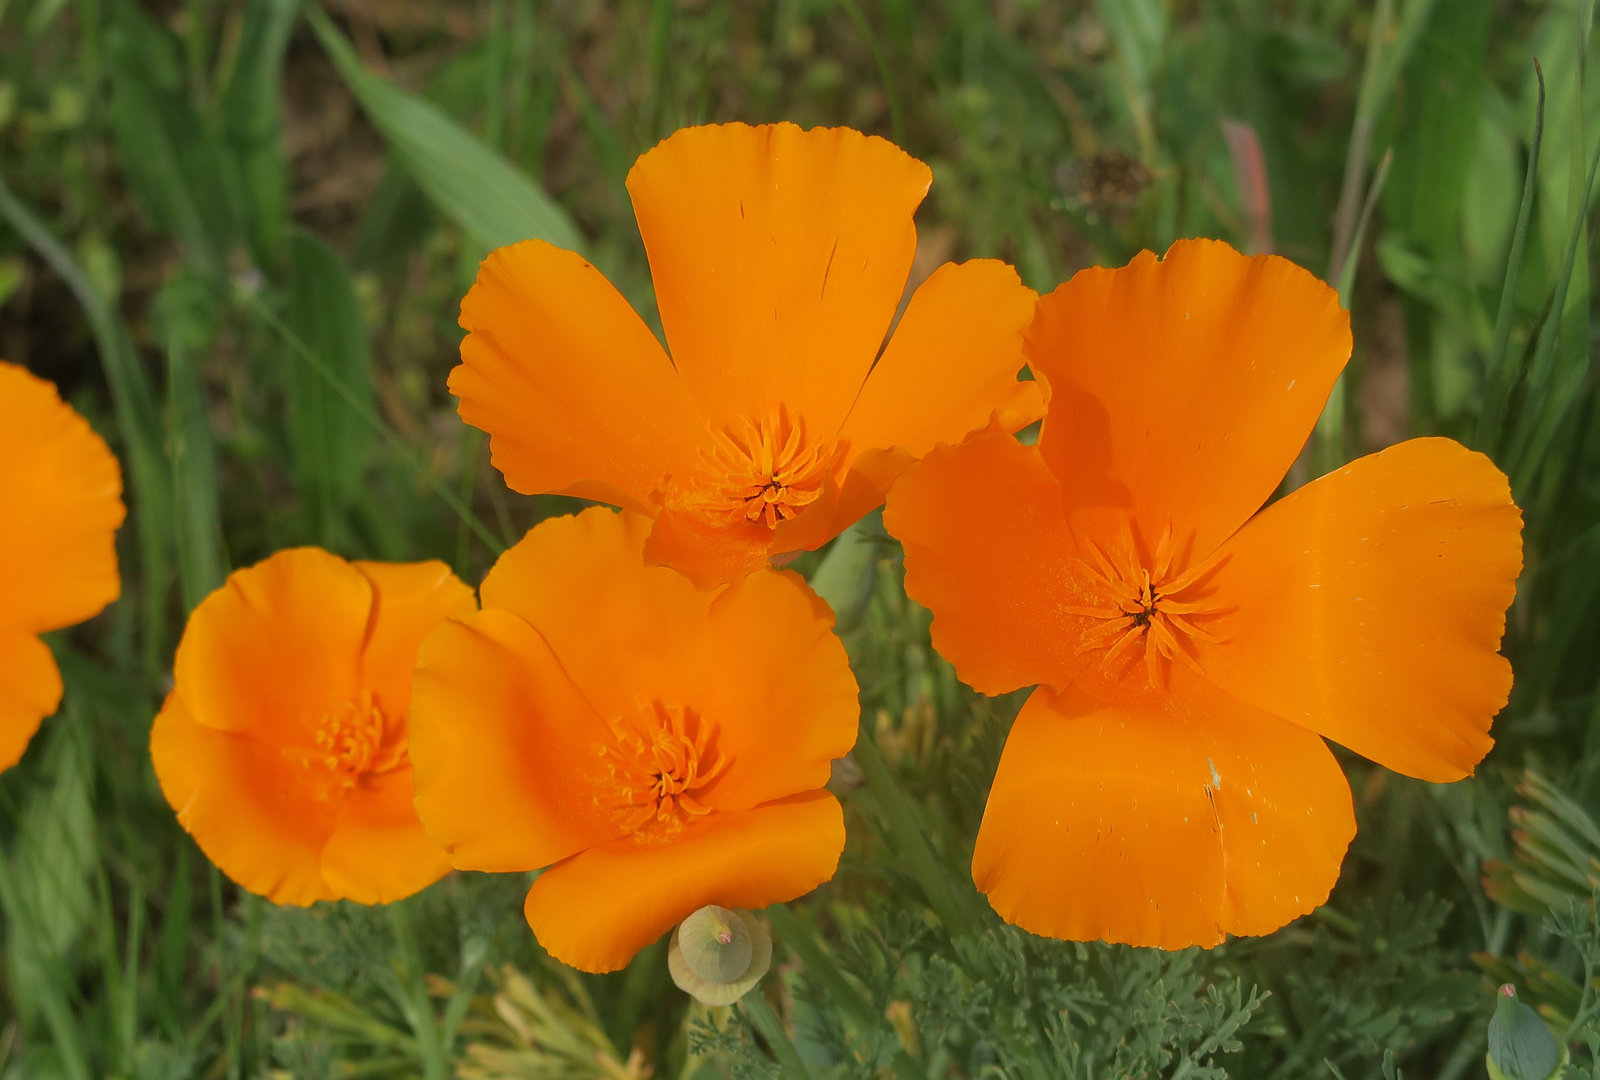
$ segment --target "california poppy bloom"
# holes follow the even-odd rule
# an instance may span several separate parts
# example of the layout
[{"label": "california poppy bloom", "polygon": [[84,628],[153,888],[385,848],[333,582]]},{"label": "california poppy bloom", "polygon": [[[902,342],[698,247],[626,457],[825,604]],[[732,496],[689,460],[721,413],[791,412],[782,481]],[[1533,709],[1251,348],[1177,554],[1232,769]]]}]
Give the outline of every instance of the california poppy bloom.
[{"label": "california poppy bloom", "polygon": [[480,589],[484,610],[446,621],[422,644],[411,711],[417,811],[457,868],[496,872],[543,870],[526,895],[525,916],[544,949],[570,966],[596,972],[621,968],[641,949],[701,907],[755,908],[800,896],[833,876],[845,838],[841,807],[825,789],[831,763],[855,743],[858,690],[826,605],[793,573],[761,569],[729,586],[702,591],[677,571],[644,564],[650,519],[599,507],[539,524],[499,559]]},{"label": "california poppy bloom", "polygon": [[491,252],[461,306],[462,362],[449,377],[463,420],[489,433],[493,461],[513,489],[523,493],[559,492],[613,504],[654,518],[645,558],[677,568],[703,587],[734,579],[777,555],[817,548],[881,502],[888,485],[916,456],[992,423],[1013,431],[1038,418],[1043,404],[1038,384],[1019,380],[1020,336],[1036,298],[1009,266],[991,259],[941,266],[918,288],[885,346],[917,245],[912,216],[932,182],[929,168],[885,140],[847,129],[807,129],[781,125],[717,125],[682,129],[640,157],[626,178],[652,273],[669,355],[614,287],[581,256],[534,239]]},{"label": "california poppy bloom", "polygon": [[972,863],[976,882],[1003,918],[1040,935],[1174,948],[1271,931],[1326,900],[1354,830],[1350,791],[1324,737],[1402,774],[1442,782],[1465,777],[1490,748],[1489,724],[1507,700],[1512,671],[1497,651],[1521,562],[1520,518],[1505,478],[1487,458],[1444,438],[1415,439],[1360,459],[1262,508],[1299,452],[1352,349],[1348,318],[1332,289],[1281,257],[1245,257],[1219,241],[1178,241],[1161,261],[1146,251],[1122,269],[1087,269],[1043,299],[1025,337],[1027,358],[1053,395],[1036,448],[993,433],[933,453],[904,476],[888,500],[885,524],[905,545],[907,591],[934,612],[933,642],[968,684],[990,695],[1039,684],[1015,721],[994,780]]},{"label": "california poppy bloom", "polygon": [[346,561],[318,548],[281,550],[253,567],[236,572],[193,610],[176,653],[173,688],[153,726],[150,749],[158,779],[181,824],[213,862],[239,885],[278,903],[304,905],[328,898],[383,904],[413,894],[449,871],[448,858],[424,833],[414,811],[407,724],[414,662],[422,639],[443,619],[475,610],[474,594],[439,561],[405,564]]},{"label": "california poppy bloom", "polygon": [[53,655],[38,635],[88,620],[118,598],[121,586],[113,537],[124,518],[119,467],[109,448],[81,416],[59,398],[55,386],[16,365],[0,362],[0,673],[0,770],[17,763],[43,718],[57,711],[64,689]]}]

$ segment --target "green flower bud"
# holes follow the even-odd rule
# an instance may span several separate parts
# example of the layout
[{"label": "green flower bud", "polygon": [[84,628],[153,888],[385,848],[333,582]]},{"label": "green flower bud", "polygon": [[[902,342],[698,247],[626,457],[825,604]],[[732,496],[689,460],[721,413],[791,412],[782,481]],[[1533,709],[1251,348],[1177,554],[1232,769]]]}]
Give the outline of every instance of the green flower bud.
[{"label": "green flower bud", "polygon": [[709,905],[694,912],[674,930],[669,946],[668,963],[670,973],[677,986],[702,1003],[714,1006],[728,1005],[738,1000],[764,976],[770,967],[772,947],[770,935],[750,912]]},{"label": "green flower bud", "polygon": [[1488,1026],[1488,1050],[1486,1062],[1491,1080],[1556,1080],[1569,1059],[1568,1049],[1559,1041],[1536,1011],[1516,999],[1514,987],[1508,984],[1500,988],[1496,1010]]}]

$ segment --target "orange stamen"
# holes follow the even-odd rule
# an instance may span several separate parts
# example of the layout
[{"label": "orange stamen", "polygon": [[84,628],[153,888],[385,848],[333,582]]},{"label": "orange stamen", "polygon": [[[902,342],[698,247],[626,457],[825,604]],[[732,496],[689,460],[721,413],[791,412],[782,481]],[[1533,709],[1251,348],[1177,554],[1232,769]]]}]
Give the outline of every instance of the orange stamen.
[{"label": "orange stamen", "polygon": [[643,705],[634,716],[613,721],[610,726],[616,743],[596,748],[607,768],[595,803],[613,810],[616,824],[642,841],[673,837],[692,819],[709,813],[711,809],[698,796],[725,770],[730,760],[711,747],[715,727],[702,721],[693,710],[656,701]]},{"label": "orange stamen", "polygon": [[1150,687],[1160,687],[1173,659],[1202,674],[1194,642],[1219,643],[1220,639],[1195,621],[1220,614],[1224,610],[1202,589],[1201,580],[1218,564],[1211,560],[1175,574],[1176,551],[1170,526],[1164,530],[1147,567],[1140,556],[1130,528],[1125,524],[1121,535],[1111,544],[1086,543],[1084,556],[1075,560],[1086,572],[1101,603],[1069,608],[1069,612],[1101,621],[1085,631],[1078,652],[1104,651],[1101,668],[1109,672],[1138,651],[1142,654]]}]

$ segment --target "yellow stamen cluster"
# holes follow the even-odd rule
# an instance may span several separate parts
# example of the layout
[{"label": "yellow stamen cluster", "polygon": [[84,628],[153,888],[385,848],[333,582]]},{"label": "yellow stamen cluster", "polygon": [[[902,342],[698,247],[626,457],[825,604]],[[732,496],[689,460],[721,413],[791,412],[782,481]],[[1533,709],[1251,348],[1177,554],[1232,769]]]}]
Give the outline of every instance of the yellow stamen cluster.
[{"label": "yellow stamen cluster", "polygon": [[595,797],[599,804],[613,809],[618,826],[642,839],[675,835],[691,819],[710,812],[695,796],[723,772],[729,761],[712,747],[714,725],[703,722],[693,710],[653,701],[629,718],[620,718],[610,723],[615,743],[596,748],[606,767],[606,793]]}]

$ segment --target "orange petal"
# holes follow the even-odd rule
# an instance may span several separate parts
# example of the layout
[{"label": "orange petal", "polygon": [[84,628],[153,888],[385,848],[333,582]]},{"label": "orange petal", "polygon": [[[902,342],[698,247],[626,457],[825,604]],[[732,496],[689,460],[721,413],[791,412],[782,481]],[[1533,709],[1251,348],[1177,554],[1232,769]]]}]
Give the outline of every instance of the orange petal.
[{"label": "orange petal", "polygon": [[659,700],[671,704],[692,704],[692,692],[703,682],[701,671],[708,612],[714,593],[698,591],[688,578],[670,568],[645,566],[642,553],[651,522],[646,518],[595,507],[576,515],[544,520],[499,558],[480,589],[484,608],[512,611],[538,630],[573,681],[601,715],[609,720],[632,714],[642,701]]},{"label": "orange petal", "polygon": [[451,869],[447,854],[428,838],[413,806],[412,768],[404,766],[365,779],[345,797],[321,858],[322,873],[331,890],[346,899],[367,904],[389,903],[411,895],[441,878]]},{"label": "orange petal", "polygon": [[418,660],[410,719],[410,751],[415,774],[416,808],[430,836],[450,853],[451,862],[459,868],[492,871],[524,871],[544,866],[622,834],[594,799],[599,746],[612,741],[607,727],[565,673],[540,634],[514,613],[487,610],[441,624],[424,642]]},{"label": "orange petal", "polygon": [[68,626],[92,617],[118,597],[121,589],[113,536],[124,518],[119,467],[108,447],[83,418],[59,399],[55,386],[15,365],[0,362],[0,514],[8,523],[0,532],[0,627],[37,633]]},{"label": "orange petal", "polygon": [[1194,559],[1203,559],[1255,512],[1273,492],[1303,445],[1352,349],[1348,318],[1334,290],[1294,264],[1274,255],[1248,258],[1218,240],[1177,241],[1161,261],[1144,251],[1123,269],[1085,269],[1040,301],[1036,317],[1025,335],[1027,360],[1050,384],[1051,399],[1039,446],[1062,485],[1069,512],[1091,507],[1128,507],[1147,549],[1155,546],[1168,526]]},{"label": "orange petal", "polygon": [[643,510],[668,473],[688,472],[708,435],[663,350],[643,322],[602,274],[580,256],[535,239],[495,250],[483,262],[476,281],[462,303],[461,326],[470,332],[461,345],[462,363],[452,371],[448,385],[459,398],[461,419],[491,434],[492,461],[512,488],[523,493],[561,492]]},{"label": "orange petal", "polygon": [[[916,459],[926,455],[937,443],[957,444],[998,417],[1002,430],[1013,432],[1040,418],[1045,410],[1041,384],[1016,378],[1023,365],[1021,332],[1033,315],[1037,294],[1023,285],[1012,267],[996,260],[986,259],[941,266],[916,290],[882,357],[871,372],[840,433],[854,456],[875,449],[900,448]],[[879,501],[893,477],[878,477]],[[879,504],[863,507],[863,514]]]},{"label": "orange petal", "polygon": [[1413,439],[1359,460],[1298,490],[1271,506],[1236,535],[1213,579],[1216,596],[1234,609],[1206,625],[1223,643],[1202,648],[1200,662],[1209,678],[1242,700],[1311,729],[1393,770],[1438,783],[1467,776],[1493,743],[1487,730],[1507,700],[1513,673],[1498,649],[1521,564],[1520,517],[1503,474],[1485,457],[1444,438]]},{"label": "orange petal", "polygon": [[177,812],[178,819],[211,861],[241,887],[281,904],[305,905],[340,895],[322,878],[321,850],[331,832],[336,805],[316,799],[305,790],[303,768],[287,759],[276,746],[247,735],[225,732],[196,722],[176,693],[171,694],[155,720],[151,734],[152,761],[164,795]]},{"label": "orange petal", "polygon": [[447,617],[465,617],[477,609],[475,592],[456,577],[444,563],[435,560],[419,563],[388,563],[359,561],[352,564],[371,581],[374,597],[367,641],[362,656],[361,680],[372,693],[383,712],[390,717],[404,717],[410,708],[412,675],[420,645],[432,629]]},{"label": "orange petal", "polygon": [[623,968],[637,952],[707,903],[751,910],[798,897],[833,877],[846,836],[840,804],[826,791],[816,791],[749,810],[710,814],[668,845],[643,846],[629,837],[585,852],[546,871],[532,884],[524,912],[541,945],[559,960],[583,971],[602,972]]},{"label": "orange petal", "polygon": [[765,801],[823,787],[829,778],[832,761],[847,754],[855,742],[859,717],[858,688],[842,643],[833,632],[833,614],[796,573],[761,571],[720,593],[711,606],[705,684],[693,700],[702,718],[716,724],[715,750],[729,763],[725,771],[705,791],[705,801],[720,810],[744,809]]},{"label": "orange petal", "polygon": [[[652,566],[668,566],[691,579],[697,588],[705,589],[736,580],[768,565],[775,538],[774,530],[759,521],[707,522],[703,516],[687,510],[665,509],[656,519],[643,553],[645,561]],[[796,521],[809,517],[814,507],[809,507]]]},{"label": "orange petal", "polygon": [[59,706],[63,691],[61,676],[49,648],[32,634],[13,631],[0,632],[0,671],[5,673],[0,682],[0,771],[9,768],[19,761],[43,717],[53,714]]},{"label": "orange petal", "polygon": [[1331,753],[1317,736],[1232,700],[1179,668],[1170,692],[1113,691],[1101,699],[1078,683],[1060,694],[1041,688],[1029,698],[1010,733],[986,808],[972,864],[975,882],[1006,921],[1045,936],[1168,948],[1217,944],[1227,934],[1266,934],[1325,901],[1355,828],[1349,788]]},{"label": "orange petal", "polygon": [[1068,611],[1087,602],[1074,587],[1068,557],[1075,548],[1060,501],[1061,488],[1035,447],[1022,446],[1008,435],[987,433],[956,448],[940,447],[908,471],[890,491],[884,516],[885,527],[904,545],[907,593],[933,612],[932,635],[935,648],[954,665],[961,678],[983,694],[998,694],[1043,682],[1064,687],[1090,660],[1076,651],[1088,619]]},{"label": "orange petal", "polygon": [[791,123],[755,126],[731,124],[684,128],[639,158],[626,179],[647,252],[668,346],[692,398],[711,424],[720,428],[743,418],[761,419],[782,402],[813,431],[837,431],[881,346],[907,279],[917,241],[911,217],[932,182],[929,168],[883,139],[842,128],[802,130]]},{"label": "orange petal", "polygon": [[231,574],[226,583],[203,600],[191,614],[175,657],[175,680],[195,721],[220,730],[259,733],[271,738],[288,726],[311,721],[354,700],[361,689],[359,663],[374,598],[369,578],[345,561],[316,547],[281,550],[255,566]]}]

